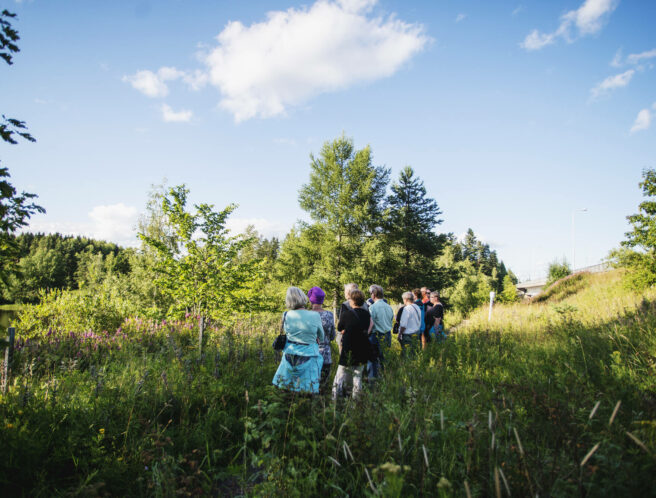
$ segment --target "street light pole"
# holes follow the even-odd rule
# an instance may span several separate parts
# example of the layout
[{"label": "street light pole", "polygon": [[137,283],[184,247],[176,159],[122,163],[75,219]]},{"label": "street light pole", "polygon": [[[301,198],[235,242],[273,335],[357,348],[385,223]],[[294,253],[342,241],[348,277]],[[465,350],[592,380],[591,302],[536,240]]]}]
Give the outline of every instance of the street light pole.
[{"label": "street light pole", "polygon": [[575,249],[576,240],[575,239],[575,214],[578,212],[587,212],[587,208],[581,208],[583,209],[572,210],[572,272],[574,272],[576,268],[575,257],[576,252]]}]

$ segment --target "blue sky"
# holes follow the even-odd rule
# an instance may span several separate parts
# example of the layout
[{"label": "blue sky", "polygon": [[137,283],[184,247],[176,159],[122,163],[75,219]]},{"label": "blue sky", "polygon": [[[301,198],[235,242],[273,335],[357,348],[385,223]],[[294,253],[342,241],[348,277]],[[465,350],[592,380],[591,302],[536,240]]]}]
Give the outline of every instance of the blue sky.
[{"label": "blue sky", "polygon": [[371,145],[375,163],[389,166],[395,177],[403,166],[412,165],[444,212],[441,230],[462,234],[471,226],[521,278],[539,277],[554,258],[572,258],[572,213],[575,217],[576,267],[596,263],[619,244],[628,228],[625,217],[635,212],[642,196],[638,186],[643,168],[656,166],[656,3],[603,0],[562,0],[546,2],[433,1],[417,2],[354,0],[311,2],[277,1],[221,2],[178,0],[104,2],[24,0],[5,5],[18,14],[21,50],[12,66],[1,66],[2,113],[25,120],[38,143],[0,144],[2,164],[9,167],[16,187],[37,193],[48,214],[33,217],[32,230],[90,234],[125,244],[134,243],[133,227],[152,183],[188,184],[193,202],[210,202],[221,208],[231,202],[239,204],[231,223],[236,230],[251,222],[266,235],[282,235],[304,214],[298,206],[297,191],[309,176],[309,155],[343,132],[359,147]]}]

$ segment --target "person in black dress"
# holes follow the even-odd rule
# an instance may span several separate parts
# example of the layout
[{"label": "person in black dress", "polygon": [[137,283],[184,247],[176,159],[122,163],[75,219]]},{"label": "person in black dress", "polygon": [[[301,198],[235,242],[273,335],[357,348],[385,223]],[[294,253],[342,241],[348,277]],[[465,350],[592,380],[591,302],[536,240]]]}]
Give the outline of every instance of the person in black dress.
[{"label": "person in black dress", "polygon": [[360,289],[352,290],[349,296],[349,302],[350,308],[341,313],[337,327],[338,331],[342,332],[342,345],[337,370],[333,384],[333,398],[343,394],[347,384],[353,383],[352,395],[354,399],[362,389],[362,373],[366,364],[371,358],[371,345],[368,338],[368,332],[372,323],[370,314],[367,310],[362,308],[364,301],[364,296]]}]

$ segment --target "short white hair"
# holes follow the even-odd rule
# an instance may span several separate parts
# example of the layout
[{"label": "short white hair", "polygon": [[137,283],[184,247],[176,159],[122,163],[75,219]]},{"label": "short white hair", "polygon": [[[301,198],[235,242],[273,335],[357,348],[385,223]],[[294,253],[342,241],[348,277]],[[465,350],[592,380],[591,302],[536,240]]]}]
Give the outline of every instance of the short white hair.
[{"label": "short white hair", "polygon": [[355,283],[349,283],[344,286],[344,294],[346,299],[349,299],[351,291],[358,289],[358,285]]},{"label": "short white hair", "polygon": [[304,292],[300,288],[296,287],[289,287],[287,290],[285,302],[287,308],[291,310],[302,308],[308,303],[308,299]]},{"label": "short white hair", "polygon": [[402,298],[405,302],[405,300],[409,300],[413,301],[415,296],[414,295],[412,292],[408,291],[402,294]]}]

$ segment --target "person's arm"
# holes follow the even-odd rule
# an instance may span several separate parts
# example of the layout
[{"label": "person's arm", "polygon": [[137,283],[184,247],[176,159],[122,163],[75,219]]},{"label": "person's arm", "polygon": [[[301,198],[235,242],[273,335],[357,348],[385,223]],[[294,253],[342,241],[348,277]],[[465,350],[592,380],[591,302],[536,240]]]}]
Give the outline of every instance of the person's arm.
[{"label": "person's arm", "polygon": [[[402,312],[400,320],[400,327],[399,331],[403,334],[407,328],[409,315],[408,313],[404,313]],[[402,308],[403,309],[406,307]]]},{"label": "person's arm", "polygon": [[343,333],[345,329],[346,325],[346,313],[341,313],[339,317],[337,328],[338,331]]},{"label": "person's arm", "polygon": [[437,327],[442,323],[443,317],[443,306],[438,306],[440,307],[436,309],[435,318],[435,322],[436,326],[435,329],[437,332]]},{"label": "person's arm", "polygon": [[368,330],[368,331],[369,336],[372,332],[374,324],[373,319],[373,308],[370,312],[370,322]]},{"label": "person's arm", "polygon": [[317,327],[316,326],[317,339],[320,343],[324,340],[325,336],[322,322],[321,317],[319,313],[315,313],[316,317]]}]

